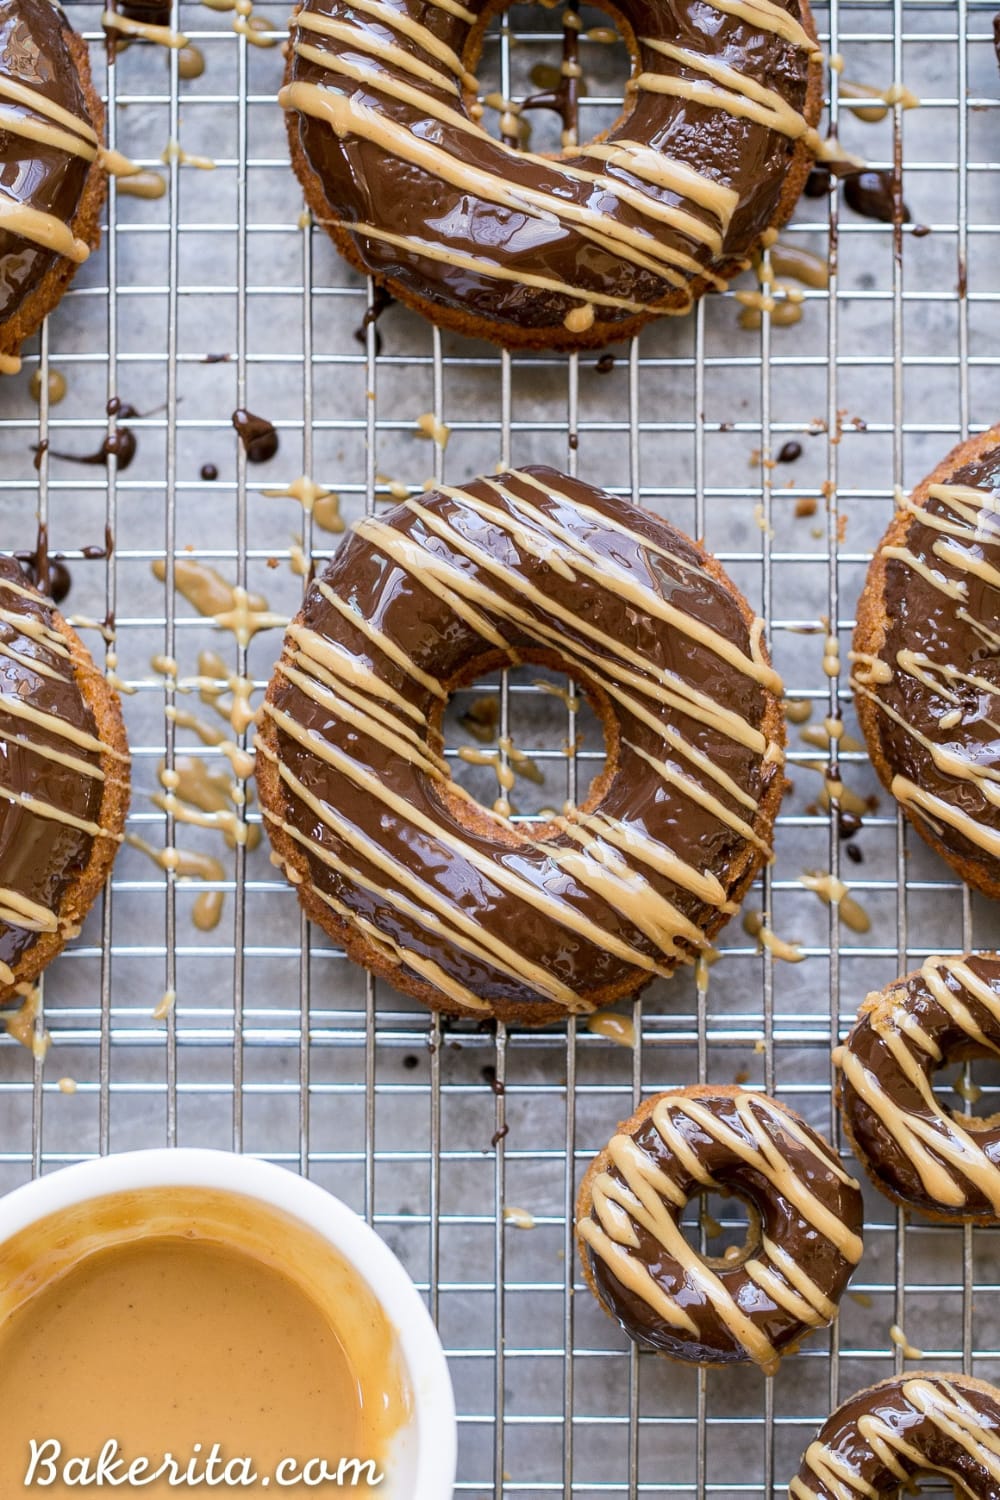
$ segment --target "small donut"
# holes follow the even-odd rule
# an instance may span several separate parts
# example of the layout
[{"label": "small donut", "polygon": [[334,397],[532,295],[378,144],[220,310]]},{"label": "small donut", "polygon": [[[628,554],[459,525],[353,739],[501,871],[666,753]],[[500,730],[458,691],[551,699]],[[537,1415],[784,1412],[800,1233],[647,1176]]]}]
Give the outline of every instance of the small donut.
[{"label": "small donut", "polygon": [[892,1497],[912,1490],[917,1476],[940,1475],[962,1495],[974,1500],[995,1500],[1000,1491],[1000,1391],[978,1379],[960,1374],[930,1372],[895,1376],[862,1391],[843,1403],[827,1420],[805,1453],[800,1471],[788,1487],[789,1500],[853,1500],[857,1497]]},{"label": "small donut", "polygon": [[[497,0],[306,0],[292,16],[292,46],[280,101],[287,113],[292,162],[313,213],[348,260],[440,326],[511,346],[564,349],[594,347],[631,336],[652,316],[686,311],[706,289],[720,290],[789,217],[820,144],[815,131],[822,95],[820,56],[807,0],[621,0],[603,6],[621,28],[634,62],[622,115],[608,134],[578,145],[573,139],[560,154],[540,155],[492,137],[480,122],[475,76],[487,23],[502,8]],[[517,136],[526,117],[508,108],[501,123]],[[579,77],[579,63],[567,57],[563,77]]]},{"label": "small donut", "polygon": [[852,680],[860,721],[876,770],[923,838],[969,883],[988,895],[1000,899],[1000,483],[1000,426],[957,447],[900,506],[873,560],[859,606],[854,643]]},{"label": "small donut", "polygon": [[59,300],[75,272],[99,242],[99,217],[107,183],[99,150],[105,111],[93,87],[86,44],[71,28],[61,8],[50,0],[0,0],[0,308],[0,373],[15,373],[20,367],[19,349]]},{"label": "small donut", "polygon": [[14,559],[0,556],[0,1001],[6,1001],[34,979],[77,930],[104,882],[121,841],[129,797],[129,758],[118,697],[94,664],[82,642],[54,606],[31,585]]},{"label": "small donut", "polygon": [[[763,861],[784,785],[780,683],[764,652],[761,624],[712,558],[668,523],[575,479],[538,466],[444,487],[357,524],[293,621],[262,712],[257,773],[262,808],[275,850],[308,913],[356,959],[416,999],[451,1013],[541,1024],[618,999],[701,952],[732,913]],[[564,670],[581,686],[605,726],[607,764],[583,801],[542,824],[510,822],[505,800],[488,812],[459,789],[442,754],[441,715],[451,692],[484,674],[520,662]]]},{"label": "small donut", "polygon": [[[576,1208],[576,1233],[585,1279],[603,1308],[636,1343],[678,1360],[715,1365],[754,1360],[767,1375],[805,1334],[834,1320],[839,1300],[862,1253],[862,1200],[858,1184],[842,1169],[832,1148],[795,1113],[768,1096],[729,1086],[696,1086],[666,1091],[646,1101],[591,1164],[581,1185]],[[689,1244],[678,1220],[691,1197],[709,1190],[742,1198],[750,1212],[750,1236],[741,1252],[703,1259]]]},{"label": "small donut", "polygon": [[1000,1055],[1000,955],[982,952],[954,958],[932,957],[921,969],[868,996],[845,1043],[833,1052],[838,1078],[837,1096],[847,1135],[875,1185],[892,1200],[932,1218],[955,1223],[1000,1223],[1000,1116],[984,1122],[946,1112],[933,1092],[933,1072],[957,1060]]}]

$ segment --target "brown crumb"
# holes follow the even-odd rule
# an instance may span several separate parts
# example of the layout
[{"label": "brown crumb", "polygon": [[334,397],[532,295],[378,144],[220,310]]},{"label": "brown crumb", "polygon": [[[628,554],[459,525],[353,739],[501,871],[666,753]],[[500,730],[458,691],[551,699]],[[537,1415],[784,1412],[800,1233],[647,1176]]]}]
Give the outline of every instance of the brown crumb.
[{"label": "brown crumb", "polygon": [[797,502],[795,506],[794,513],[797,518],[804,518],[813,516],[816,512],[817,508],[817,500],[813,497],[802,497]]}]

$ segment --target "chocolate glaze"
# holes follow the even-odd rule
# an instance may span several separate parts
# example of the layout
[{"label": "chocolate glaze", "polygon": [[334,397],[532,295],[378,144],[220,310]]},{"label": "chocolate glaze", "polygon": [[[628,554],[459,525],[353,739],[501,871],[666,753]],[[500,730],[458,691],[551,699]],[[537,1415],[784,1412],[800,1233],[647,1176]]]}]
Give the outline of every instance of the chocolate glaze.
[{"label": "chocolate glaze", "polygon": [[[786,1256],[831,1304],[839,1301],[859,1256],[863,1201],[857,1183],[840,1170],[831,1147],[794,1114],[766,1096],[710,1087],[669,1091],[658,1096],[621,1129],[649,1164],[674,1186],[682,1203],[707,1189],[737,1196],[748,1205],[751,1220],[747,1249],[730,1262],[691,1253],[695,1266],[685,1265],[645,1222],[624,1208],[630,1235],[617,1234],[617,1252],[625,1251],[624,1263],[646,1270],[660,1292],[694,1322],[697,1332],[675,1326],[633,1285],[626,1285],[600,1251],[601,1235],[613,1224],[610,1216],[601,1217],[599,1198],[609,1182],[635,1194],[628,1172],[613,1164],[614,1141],[597,1164],[602,1175],[586,1179],[592,1195],[588,1224],[578,1225],[581,1253],[601,1301],[630,1337],[642,1346],[691,1362],[721,1364],[756,1359],[771,1373],[782,1353],[813,1329],[831,1320],[817,1312],[806,1321],[790,1306],[783,1306],[751,1273],[762,1261],[787,1293],[795,1285],[780,1268],[780,1256]],[[774,1159],[778,1157],[843,1229],[840,1244],[812,1221],[759,1164],[767,1160],[746,1120],[755,1121]],[[749,1320],[771,1354],[752,1353],[734,1326],[734,1308]],[[682,1209],[660,1186],[644,1189],[660,1199],[676,1225]],[[705,1266],[719,1279],[725,1294],[713,1301],[700,1277]],[[662,1110],[682,1143],[681,1150],[661,1133]],[[723,1139],[718,1139],[700,1118],[686,1113],[688,1107],[708,1113]],[[765,1241],[778,1248],[775,1256],[765,1247]]]},{"label": "chocolate glaze", "polygon": [[[10,585],[26,586],[26,577],[14,559],[0,557],[0,607],[5,613],[0,630],[0,789],[17,795],[28,794],[76,818],[95,823],[99,818],[103,782],[30,749],[29,744],[72,756],[98,768],[100,755],[37,723],[9,713],[3,702],[18,700],[96,738],[98,729],[66,656],[34,633],[38,626],[53,631],[54,607],[40,595],[16,593]],[[40,815],[0,795],[0,886],[58,913],[63,897],[89,861],[93,836],[67,823]],[[34,930],[0,921],[0,962],[12,970],[37,937]],[[38,663],[55,675],[45,675],[30,664]],[[17,651],[20,661],[7,653]]]},{"label": "chocolate glaze", "polygon": [[[995,1057],[1000,1050],[1000,956],[986,953],[954,959],[933,958],[920,970],[868,998],[847,1041],[833,1054],[839,1070],[839,1100],[846,1128],[874,1183],[890,1196],[923,1213],[954,1221],[1000,1222],[1000,1126],[970,1130],[966,1121],[954,1119],[933,1095],[933,1074],[950,1063],[972,1057]],[[924,1147],[931,1149],[937,1164],[931,1176],[920,1170]],[[982,983],[979,995],[966,983],[969,973]],[[945,1175],[939,1187],[938,1170]]]},{"label": "chocolate glaze", "polygon": [[[393,509],[355,529],[309,594],[293,632],[302,627],[331,643],[360,669],[384,684],[385,707],[434,749],[443,696],[509,659],[455,610],[456,589],[484,590],[475,606],[521,660],[556,663],[586,689],[609,727],[615,771],[595,811],[632,835],[718,876],[723,899],[755,850],[728,819],[748,819],[781,772],[781,750],[760,733],[775,676],[763,663],[748,672],[625,597],[612,572],[602,588],[579,569],[575,546],[638,587],[736,648],[743,662],[753,649],[748,623],[736,594],[709,574],[693,544],[666,522],[550,469],[534,468],[472,483],[450,495],[432,493]],[[377,934],[430,962],[484,1003],[553,1004],[536,983],[477,957],[443,931],[402,912],[392,896],[405,872],[467,915],[489,940],[515,943],[518,956],[576,996],[562,1003],[582,1009],[587,996],[631,980],[632,988],[695,950],[684,936],[675,945],[639,930],[644,900],[667,900],[697,931],[718,927],[724,916],[716,903],[675,883],[649,864],[631,862],[633,920],[556,862],[581,846],[553,824],[539,842],[477,808],[478,823],[464,816],[450,780],[440,781],[407,758],[378,725],[366,731],[308,695],[281,667],[268,691],[268,722],[276,711],[340,755],[349,757],[429,823],[422,830],[274,722],[274,742],[282,768],[352,828],[350,840],[331,830],[293,789],[268,814],[286,819],[309,857],[310,880],[350,924],[371,924]],[[735,716],[759,742],[753,748],[669,705],[653,684],[662,671]],[[667,759],[700,796],[717,794],[721,816],[655,771],[641,754]],[[694,746],[746,799],[746,805],[696,767],[676,745]],[[416,665],[412,676],[351,619],[357,615]],[[331,853],[359,871],[373,890],[331,869],[319,852]],[[366,839],[400,866],[388,873],[358,851]],[[413,547],[413,572],[391,560],[382,537],[392,546]],[[631,693],[652,724],[609,695],[609,687]],[[597,923],[599,939],[565,925],[573,917]],[[526,543],[489,519],[490,512],[523,529]],[[615,656],[620,644],[649,664],[645,669]],[[527,883],[520,893],[497,883],[503,872]],[[567,913],[556,918],[539,898],[548,892]],[[526,610],[525,624],[511,622],[508,609]],[[523,584],[540,590],[538,603],[524,597]],[[443,540],[431,527],[450,529],[457,540]],[[331,605],[324,589],[341,601],[348,617]],[[405,987],[408,970],[403,963],[395,981]],[[435,694],[417,678],[445,685]],[[397,693],[411,710],[395,713]],[[481,550],[488,567],[462,548]],[[553,540],[553,525],[573,541]],[[296,644],[289,636],[283,664]],[[631,670],[640,687],[624,682]]]},{"label": "chocolate glaze", "polygon": [[[79,77],[66,40],[73,33],[62,10],[50,0],[0,0],[0,77],[25,85],[92,125]],[[79,207],[91,164],[84,158],[8,131],[0,131],[0,189],[6,196],[71,223]],[[9,320],[59,258],[57,254],[0,228],[0,320]],[[4,108],[20,117],[42,121],[46,118],[11,100],[4,100]]]},{"label": "chocolate glaze", "polygon": [[920,1475],[939,1474],[960,1493],[976,1500],[994,1500],[1000,1488],[1000,1391],[963,1375],[919,1371],[901,1375],[862,1391],[842,1404],[824,1424],[789,1489],[790,1500],[842,1500],[844,1494],[893,1497],[910,1489],[909,1481]]},{"label": "chocolate glaze", "polygon": [[[866,690],[883,709],[877,718],[880,745],[892,777],[901,777],[973,820],[964,831],[932,817],[930,827],[950,853],[968,864],[969,879],[987,886],[1000,878],[1000,859],[988,841],[1000,837],[1000,808],[977,777],[957,776],[934,760],[938,748],[990,773],[1000,772],[1000,731],[996,726],[1000,676],[1000,639],[997,635],[1000,591],[994,582],[941,556],[942,545],[950,544],[971,557],[974,566],[1000,568],[1000,445],[960,469],[947,482],[983,491],[975,534],[954,538],[939,526],[969,526],[946,499],[929,497],[908,524],[902,544],[945,585],[962,588],[963,598],[954,599],[898,556],[886,559],[884,588],[885,640],[880,652],[881,675],[891,674],[887,682],[866,683],[870,672],[861,664],[854,668],[855,691]],[[945,694],[928,684],[926,672],[915,675],[899,664],[899,652],[923,653],[946,671],[955,670],[978,679],[941,681]],[[905,808],[920,831],[927,827],[918,805],[904,799]],[[968,622],[969,615],[986,629],[975,630]],[[959,722],[948,719],[957,710]]]},{"label": "chocolate glaze", "polygon": [[[443,147],[461,164],[484,169],[508,187],[540,189],[586,207],[716,270],[747,259],[775,214],[795,148],[790,136],[716,106],[642,89],[629,92],[623,117],[608,135],[609,142],[636,141],[734,191],[735,206],[718,253],[690,233],[651,217],[613,191],[615,181],[717,226],[713,212],[678,193],[583,152],[556,159],[529,158],[492,137],[467,133],[380,89],[370,73],[414,86],[437,103],[465,112],[465,100],[379,56],[376,66],[372,50],[392,42],[443,71],[431,51],[344,0],[306,0],[303,11],[357,29],[359,46],[295,27],[292,39],[323,51],[325,66],[292,50],[287,79],[343,93],[413,135]],[[419,298],[484,320],[528,329],[557,328],[588,293],[609,294],[643,305],[677,303],[679,294],[667,278],[588,238],[565,216],[554,223],[450,183],[349,130],[341,138],[327,122],[302,112],[295,128],[305,156],[322,185],[331,219],[347,224],[366,223],[455,252],[490,257],[516,272],[537,273],[579,290],[579,296],[491,276],[367,236],[351,236],[365,268]],[[800,113],[806,105],[811,63],[804,46],[698,0],[633,0],[608,12],[639,39],[664,40],[736,70],[774,91]],[[468,0],[474,23],[429,0],[394,0],[394,8],[452,49],[468,70],[476,67],[490,6],[482,0]],[[640,40],[638,74],[669,75],[704,85],[709,76],[684,62],[669,59]],[[567,175],[562,166],[603,173],[612,185],[590,184]],[[596,314],[605,323],[624,323],[635,311],[600,305]],[[778,0],[778,8],[811,26],[797,0]],[[362,81],[337,68],[344,57],[350,67],[370,70]]]}]

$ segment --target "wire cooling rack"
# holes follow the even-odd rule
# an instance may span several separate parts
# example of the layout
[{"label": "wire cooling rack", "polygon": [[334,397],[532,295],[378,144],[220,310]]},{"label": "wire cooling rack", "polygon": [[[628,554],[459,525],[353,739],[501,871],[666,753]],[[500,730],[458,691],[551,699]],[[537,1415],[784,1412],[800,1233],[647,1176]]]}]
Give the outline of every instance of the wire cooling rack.
[{"label": "wire cooling rack", "polygon": [[[842,779],[867,805],[861,831],[845,841],[819,800],[828,753],[790,726],[790,781],[773,864],[746,903],[806,954],[797,966],[774,961],[735,920],[702,987],[690,972],[651,987],[633,1013],[635,1046],[617,1046],[576,1021],[538,1034],[443,1024],[368,979],[300,918],[294,896],[259,848],[226,850],[218,834],[173,824],[149,799],[180,754],[226,763],[165,714],[171,702],[213,715],[151,668],[154,655],[176,657],[181,686],[208,649],[264,689],[281,631],[260,632],[244,651],[170,588],[175,558],[192,555],[291,615],[301,594],[295,546],[320,562],[336,543],[289,499],[263,495],[304,473],[339,494],[345,519],[389,501],[388,481],[457,480],[504,462],[552,461],[663,513],[708,543],[768,621],[775,658],[793,700],[812,704],[811,730],[839,711],[854,734],[845,663],[855,601],[898,485],[915,483],[956,440],[997,420],[1000,331],[1000,79],[992,44],[993,1],[836,3],[816,12],[825,48],[844,57],[844,77],[883,88],[900,79],[923,104],[865,124],[835,92],[829,108],[845,145],[902,177],[910,226],[863,220],[832,196],[802,202],[783,240],[830,257],[830,288],[807,289],[799,325],[741,330],[733,297],[714,297],[605,358],[513,357],[438,333],[395,306],[356,338],[371,292],[304,223],[274,98],[282,57],[235,34],[230,17],[183,0],[174,18],[206,58],[202,77],[182,80],[176,53],[137,44],[107,68],[97,6],[70,4],[109,102],[109,143],[167,177],[166,196],[149,202],[111,192],[104,240],[15,376],[0,384],[3,547],[31,550],[38,516],[73,575],[66,611],[107,628],[80,627],[121,678],[135,769],[130,831],[154,846],[200,849],[223,858],[221,924],[204,933],[191,920],[203,883],[171,876],[130,845],[80,937],[45,975],[39,1024],[53,1039],[44,1063],[6,1037],[0,1051],[0,1187],[95,1153],[167,1142],[235,1147],[307,1172],[369,1217],[425,1291],[450,1356],[460,1410],[460,1493],[467,1496],[781,1494],[817,1424],[840,1398],[902,1366],[892,1324],[935,1365],[1000,1378],[1000,1260],[995,1233],[909,1224],[873,1192],[867,1195],[866,1253],[836,1329],[813,1339],[768,1382],[753,1369],[701,1372],[638,1355],[582,1289],[571,1236],[575,1185],[588,1160],[646,1091],[705,1080],[765,1087],[834,1135],[829,1052],[866,992],[936,952],[997,943],[996,910],[970,896],[901,824],[858,747],[840,753]],[[581,791],[601,756],[599,739],[527,678],[495,684],[501,722],[546,775],[543,789],[517,782],[522,813]],[[501,94],[524,92],[533,60],[557,57],[558,12],[520,6],[489,43],[484,68]],[[96,450],[117,423],[104,409],[114,395],[136,407],[137,457],[128,469],[80,467],[52,455]],[[584,46],[584,129],[605,121],[622,80],[614,48]],[[281,449],[268,465],[248,467],[229,418],[242,405],[276,422]],[[843,877],[871,925],[854,931],[800,882],[807,870]],[[455,771],[491,797],[493,772],[459,757],[471,693],[450,720]],[[27,380],[34,369],[67,377],[65,401],[35,406]],[[451,428],[446,450],[415,436],[426,411]],[[984,1113],[1000,1096],[1000,1072],[975,1065]],[[160,157],[169,140],[216,163],[212,171]],[[826,675],[827,633],[839,637],[844,673]],[[787,442],[802,445],[796,462],[774,462]],[[87,557],[109,528],[113,555]],[[152,1015],[169,992],[177,1001],[163,1020]],[[281,36],[282,10],[260,9]],[[51,446],[36,472],[31,446]],[[729,1204],[724,1232],[740,1234]]]}]

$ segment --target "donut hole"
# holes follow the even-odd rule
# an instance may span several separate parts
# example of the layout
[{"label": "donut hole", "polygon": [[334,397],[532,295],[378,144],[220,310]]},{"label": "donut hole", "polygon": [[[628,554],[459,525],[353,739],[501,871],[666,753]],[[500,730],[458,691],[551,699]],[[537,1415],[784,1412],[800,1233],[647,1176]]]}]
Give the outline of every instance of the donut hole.
[{"label": "donut hole", "polygon": [[[482,126],[494,137],[535,153],[572,155],[576,146],[605,137],[623,115],[626,86],[634,70],[629,40],[613,9],[586,4],[578,8],[579,28],[564,25],[563,17],[574,12],[549,6],[542,1],[537,4],[513,4],[509,8],[491,7],[486,24],[473,29],[465,60],[480,82],[476,101],[469,101]],[[571,84],[563,65],[570,70],[579,67],[580,73]],[[472,64],[470,53],[479,59]]]},{"label": "donut hole", "polygon": [[[481,807],[503,815],[504,822],[530,824],[533,836],[571,801],[588,810],[600,799],[608,758],[604,726],[597,706],[576,681],[546,661],[529,661],[507,672],[507,732],[502,724],[502,679],[499,665],[475,673],[471,680],[453,688],[437,729],[453,780]],[[461,818],[462,809],[456,798],[451,807]]]},{"label": "donut hole", "polygon": [[978,1048],[966,1048],[959,1054],[951,1054],[934,1073],[932,1081],[935,1098],[943,1113],[967,1129],[990,1130],[1000,1126],[1000,1058],[994,1053]]},{"label": "donut hole", "polygon": [[737,1194],[722,1194],[706,1191],[694,1195],[688,1202],[680,1218],[680,1227],[688,1244],[715,1270],[731,1270],[741,1265],[757,1251],[760,1241],[760,1219],[756,1208]]}]

